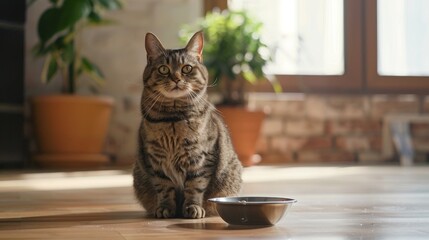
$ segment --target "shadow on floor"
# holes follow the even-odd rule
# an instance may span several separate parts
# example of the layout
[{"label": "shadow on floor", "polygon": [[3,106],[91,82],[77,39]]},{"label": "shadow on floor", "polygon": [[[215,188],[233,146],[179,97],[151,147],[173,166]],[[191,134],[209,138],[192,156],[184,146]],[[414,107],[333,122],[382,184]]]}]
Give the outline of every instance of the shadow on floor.
[{"label": "shadow on floor", "polygon": [[104,212],[82,213],[76,213],[56,215],[42,216],[11,218],[4,218],[0,219],[0,230],[34,229],[49,228],[55,228],[70,227],[80,225],[89,225],[112,224],[140,222],[145,218],[148,218],[145,211],[116,211],[114,212]]},{"label": "shadow on floor", "polygon": [[230,225],[226,223],[217,223],[197,222],[195,223],[180,223],[169,225],[168,228],[175,229],[184,229],[205,230],[238,230],[255,229],[271,227],[273,226],[246,226],[234,225]]}]

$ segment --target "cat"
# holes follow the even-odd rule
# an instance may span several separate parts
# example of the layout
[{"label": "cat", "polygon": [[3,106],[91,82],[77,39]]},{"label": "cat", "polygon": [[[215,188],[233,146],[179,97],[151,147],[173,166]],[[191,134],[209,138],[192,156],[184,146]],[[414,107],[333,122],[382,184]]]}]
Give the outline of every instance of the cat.
[{"label": "cat", "polygon": [[220,115],[208,100],[207,90],[208,84],[208,72],[203,63],[202,53],[204,42],[203,31],[194,34],[185,47],[181,49],[165,49],[156,36],[151,33],[147,33],[145,39],[145,46],[147,54],[147,64],[144,70],[143,79],[143,89],[141,101],[141,108],[142,120],[140,125],[138,137],[139,145],[139,156],[134,166],[133,173],[133,185],[136,198],[151,216],[158,218],[171,218],[175,217],[192,218],[203,218],[210,215],[216,215],[215,206],[206,200],[213,197],[233,196],[238,194],[241,188],[242,182],[241,176],[242,166],[233,148],[228,131]]}]

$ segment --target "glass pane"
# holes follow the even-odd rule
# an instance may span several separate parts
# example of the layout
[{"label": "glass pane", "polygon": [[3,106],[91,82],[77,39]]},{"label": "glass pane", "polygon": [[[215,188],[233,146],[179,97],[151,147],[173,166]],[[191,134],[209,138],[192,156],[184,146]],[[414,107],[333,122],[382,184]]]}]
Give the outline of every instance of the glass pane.
[{"label": "glass pane", "polygon": [[267,1],[257,0],[228,0],[229,8],[233,10],[247,10],[254,16],[264,23],[263,39],[269,45],[274,62],[267,67],[267,72],[278,74],[319,75],[342,75],[344,72],[344,39],[343,0],[271,0]]},{"label": "glass pane", "polygon": [[378,0],[377,5],[377,26],[378,72],[380,75],[401,76],[429,76],[429,0]]}]

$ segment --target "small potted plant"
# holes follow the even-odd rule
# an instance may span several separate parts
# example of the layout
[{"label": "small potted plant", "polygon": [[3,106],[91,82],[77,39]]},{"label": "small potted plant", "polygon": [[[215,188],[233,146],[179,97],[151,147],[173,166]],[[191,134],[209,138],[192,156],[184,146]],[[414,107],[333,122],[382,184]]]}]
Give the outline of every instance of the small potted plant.
[{"label": "small potted plant", "polygon": [[34,48],[35,57],[45,57],[41,77],[42,82],[49,83],[55,75],[60,74],[62,82],[62,94],[37,96],[31,100],[33,127],[38,152],[32,157],[36,162],[44,166],[65,167],[81,167],[94,166],[107,163],[108,159],[102,152],[104,143],[107,133],[113,102],[112,98],[103,96],[82,96],[76,94],[76,86],[83,75],[92,80],[93,86],[97,87],[103,84],[104,78],[100,69],[80,52],[76,40],[82,30],[89,25],[101,25],[109,22],[101,16],[102,11],[120,9],[122,5],[119,0],[50,0],[50,6],[39,17],[37,29],[39,42]]},{"label": "small potted plant", "polygon": [[[217,105],[227,124],[231,133],[233,143],[238,155],[244,166],[254,165],[255,161],[254,155],[257,141],[264,116],[264,113],[259,111],[249,111],[246,107],[246,90],[248,83],[252,84],[262,81],[268,80],[264,72],[264,67],[271,60],[269,56],[263,55],[264,51],[268,53],[268,49],[261,39],[260,35],[262,27],[262,23],[254,19],[246,11],[226,11],[219,12],[210,12],[202,19],[194,25],[187,25],[178,33],[184,42],[189,38],[190,34],[198,29],[204,30],[205,42],[203,54],[205,64],[208,69],[210,77],[214,83],[213,84],[218,86],[222,99]],[[280,85],[274,81],[270,81],[273,85],[275,91],[280,91]]]}]

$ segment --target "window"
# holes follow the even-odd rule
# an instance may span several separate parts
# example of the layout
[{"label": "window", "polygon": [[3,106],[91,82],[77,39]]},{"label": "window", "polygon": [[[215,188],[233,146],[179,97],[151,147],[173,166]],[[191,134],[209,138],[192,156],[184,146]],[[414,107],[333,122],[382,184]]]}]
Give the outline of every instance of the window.
[{"label": "window", "polygon": [[[233,10],[246,9],[265,23],[266,28],[264,34],[266,42],[270,45],[275,62],[266,69],[270,73],[275,73],[284,90],[302,92],[395,92],[418,93],[429,92],[429,27],[429,1],[425,0],[272,0],[268,1],[252,0],[215,0]],[[257,90],[270,91],[271,86],[258,86]]]},{"label": "window", "polygon": [[378,0],[377,7],[377,39],[378,53],[377,71],[379,75],[402,76],[429,76],[429,1],[425,0]]},{"label": "window", "polygon": [[381,0],[375,1],[365,0],[366,26],[366,37],[367,47],[366,51],[367,55],[366,60],[367,66],[366,77],[369,89],[384,91],[388,90],[398,92],[427,93],[429,89],[429,3],[427,0]]},{"label": "window", "polygon": [[[291,40],[298,39],[297,43],[293,46],[288,46],[288,42],[284,43],[283,49],[289,48],[285,54],[289,54],[289,61],[281,60],[281,65],[277,65],[268,70],[274,71],[284,91],[305,92],[355,91],[362,88],[362,36],[361,22],[362,18],[362,5],[359,1],[341,0],[281,0],[275,1],[271,0],[268,5],[280,3],[284,6],[271,6],[272,9],[287,11],[285,22],[275,24],[284,25],[292,25],[292,27],[285,27],[289,34]],[[241,6],[250,11],[260,15],[263,20],[268,16],[280,15],[272,12],[263,14],[263,4],[267,5],[268,1],[236,0],[228,0],[229,7],[239,9],[239,2],[245,2]],[[256,89],[262,91],[271,91],[271,86],[267,84]],[[273,35],[278,35],[279,30],[272,30]],[[289,62],[292,68],[283,66]],[[260,6],[250,4],[257,2]],[[278,57],[279,52],[273,56]],[[265,23],[270,26],[273,23]],[[250,10],[253,6],[255,10]]]},{"label": "window", "polygon": [[233,10],[240,10],[244,9],[249,11],[251,15],[256,17],[264,23],[262,37],[264,41],[270,48],[273,61],[267,68],[267,73],[272,74],[317,75],[342,75],[344,72],[344,53],[343,0],[270,0],[268,5],[266,1],[254,0],[229,0],[229,8]]}]

